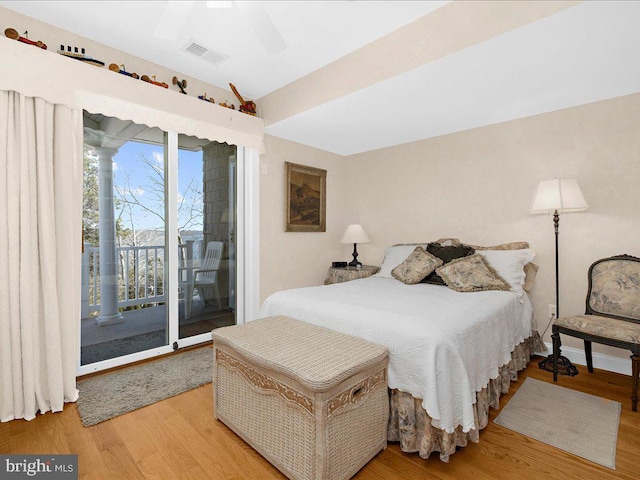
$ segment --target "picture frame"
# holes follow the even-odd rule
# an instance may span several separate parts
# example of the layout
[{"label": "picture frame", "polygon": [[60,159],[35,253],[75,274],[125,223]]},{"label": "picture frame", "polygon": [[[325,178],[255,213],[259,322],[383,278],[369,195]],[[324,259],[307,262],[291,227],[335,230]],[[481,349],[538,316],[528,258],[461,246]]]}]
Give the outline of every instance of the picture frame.
[{"label": "picture frame", "polygon": [[286,232],[326,232],[326,179],[327,171],[322,169],[289,162],[285,162],[286,178]]}]

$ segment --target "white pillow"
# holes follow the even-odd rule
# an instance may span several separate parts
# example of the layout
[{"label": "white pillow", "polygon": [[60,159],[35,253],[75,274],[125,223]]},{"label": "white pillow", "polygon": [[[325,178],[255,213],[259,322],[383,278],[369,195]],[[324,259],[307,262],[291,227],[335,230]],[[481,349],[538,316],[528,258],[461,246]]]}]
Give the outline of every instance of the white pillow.
[{"label": "white pillow", "polygon": [[[391,273],[393,269],[404,261],[415,249],[418,244],[412,245],[400,245],[387,247],[385,251],[385,257],[379,272],[373,276],[377,277],[394,278]],[[423,245],[425,249],[427,244]]]},{"label": "white pillow", "polygon": [[535,258],[535,252],[530,249],[522,249],[518,250],[478,250],[475,252],[483,255],[488,262],[504,280],[508,282],[511,287],[511,291],[521,296],[524,292],[523,287],[525,280],[524,266],[530,262]]}]

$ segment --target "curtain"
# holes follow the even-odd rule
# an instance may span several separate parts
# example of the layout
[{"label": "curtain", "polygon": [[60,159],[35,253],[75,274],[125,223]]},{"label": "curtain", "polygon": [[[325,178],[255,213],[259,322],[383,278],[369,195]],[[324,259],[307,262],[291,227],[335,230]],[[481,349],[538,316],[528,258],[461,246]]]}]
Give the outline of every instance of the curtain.
[{"label": "curtain", "polygon": [[76,376],[79,352],[82,191],[82,112],[62,105],[54,105],[40,98],[31,98],[12,91],[0,91],[0,420],[4,422],[18,418],[33,419],[37,412],[62,411],[65,402],[77,401]]}]

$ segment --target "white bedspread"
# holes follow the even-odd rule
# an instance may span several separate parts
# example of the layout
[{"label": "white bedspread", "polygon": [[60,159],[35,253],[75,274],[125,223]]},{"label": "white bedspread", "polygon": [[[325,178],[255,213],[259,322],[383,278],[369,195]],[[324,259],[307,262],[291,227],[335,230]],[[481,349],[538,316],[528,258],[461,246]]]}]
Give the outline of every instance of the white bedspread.
[{"label": "white bedspread", "polygon": [[509,362],[511,350],[532,334],[532,307],[526,295],[521,299],[511,292],[497,291],[470,293],[458,293],[444,286],[424,284],[406,285],[394,279],[372,277],[344,283],[277,292],[266,299],[261,308],[260,317],[285,315],[366,339],[386,346],[390,353],[388,376],[390,388],[399,389],[423,400],[422,404],[436,427],[452,432],[461,424],[465,433],[474,427],[473,407],[476,392],[481,390],[490,380],[497,377],[499,368]]}]

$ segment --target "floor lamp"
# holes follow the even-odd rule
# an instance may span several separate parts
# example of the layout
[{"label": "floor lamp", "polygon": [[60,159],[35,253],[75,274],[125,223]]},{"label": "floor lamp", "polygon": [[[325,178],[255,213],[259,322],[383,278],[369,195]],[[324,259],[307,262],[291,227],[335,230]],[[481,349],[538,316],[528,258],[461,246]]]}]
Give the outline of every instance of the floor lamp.
[{"label": "floor lamp", "polygon": [[[586,210],[588,206],[575,179],[557,179],[540,181],[536,191],[530,212],[532,214],[549,214],[553,211],[553,218],[555,233],[555,268],[556,318],[559,318],[559,256],[558,246],[559,224],[559,214],[582,211]],[[559,373],[572,376],[577,375],[578,371],[565,356],[559,356],[557,365],[565,370],[557,372]],[[553,353],[539,363],[539,368],[551,371],[553,370]]]}]

